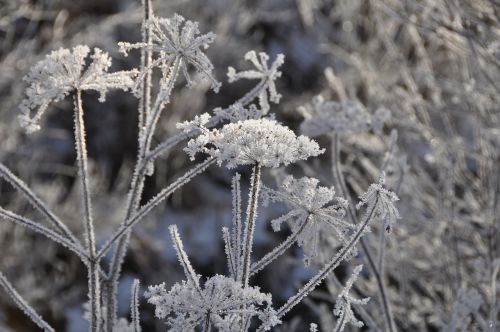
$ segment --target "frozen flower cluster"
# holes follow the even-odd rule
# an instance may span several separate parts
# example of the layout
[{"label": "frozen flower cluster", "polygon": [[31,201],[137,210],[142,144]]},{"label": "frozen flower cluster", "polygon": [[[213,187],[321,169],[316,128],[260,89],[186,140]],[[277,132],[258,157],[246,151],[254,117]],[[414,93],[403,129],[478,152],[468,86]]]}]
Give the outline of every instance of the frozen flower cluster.
[{"label": "frozen flower cluster", "polygon": [[367,304],[370,298],[356,299],[349,295],[349,292],[360,273],[362,269],[361,264],[355,267],[351,276],[348,280],[346,285],[338,296],[335,306],[334,311],[334,315],[339,317],[337,325],[335,331],[343,331],[347,322],[359,328],[363,327],[364,323],[356,318],[351,306],[352,304],[363,305]]},{"label": "frozen flower cluster", "polygon": [[347,206],[347,201],[341,197],[336,197],[334,188],[319,186],[319,179],[305,177],[297,179],[291,176],[287,176],[281,185],[282,189],[278,191],[267,187],[263,187],[263,203],[265,207],[271,202],[284,202],[290,208],[289,212],[282,216],[271,221],[272,226],[275,231],[279,231],[282,223],[287,222],[293,232],[299,232],[297,238],[297,242],[304,250],[306,263],[318,254],[318,247],[320,236],[331,237],[333,231],[341,241],[344,241],[347,234],[355,227],[343,220]]},{"label": "frozen flower cluster", "polygon": [[[275,83],[275,80],[280,77],[282,73],[278,69],[284,62],[284,55],[279,53],[270,66],[268,65],[269,57],[266,53],[262,52],[258,54],[254,51],[248,51],[245,56],[245,60],[249,61],[254,65],[255,69],[238,72],[232,67],[228,67],[228,78],[230,83],[243,78],[246,79],[259,79],[260,81],[258,85],[252,90],[258,93],[258,97],[260,106],[263,110],[269,110],[269,105],[268,100],[274,103],[279,103],[281,96],[277,91]],[[252,91],[248,94],[250,95]]]},{"label": "frozen flower cluster", "polygon": [[248,315],[247,317],[257,317],[269,328],[279,322],[276,317],[271,306],[272,302],[271,295],[262,293],[257,287],[245,287],[239,282],[224,276],[216,275],[206,280],[202,288],[191,281],[176,283],[168,292],[165,288],[165,284],[150,286],[145,295],[150,303],[156,307],[155,313],[158,318],[165,319],[170,327],[169,331],[194,331],[197,326],[205,326],[211,324],[221,331],[234,331],[234,327],[241,325],[240,314]]},{"label": "frozen flower cluster", "polygon": [[[271,119],[261,118],[263,119],[252,119],[226,124],[220,129],[209,130],[203,126],[199,128],[203,134],[190,140],[185,150],[192,160],[198,152],[205,153],[217,159],[219,164],[226,163],[228,168],[233,168],[239,165],[253,165],[258,164],[265,167],[278,167],[282,165],[286,165],[299,160],[304,160],[312,156],[316,156],[324,152],[317,143],[304,136],[297,136],[288,128]],[[189,125],[181,123],[180,128],[185,129],[191,129]]]},{"label": "frozen flower cluster", "polygon": [[146,23],[146,28],[150,28],[152,40],[150,44],[141,42],[135,43],[119,42],[120,50],[125,54],[132,49],[140,49],[149,50],[158,56],[151,65],[161,68],[164,72],[164,81],[166,81],[171,72],[172,65],[179,64],[189,86],[193,83],[188,71],[188,64],[192,65],[201,75],[211,82],[212,89],[217,92],[221,85],[212,74],[214,67],[209,58],[203,53],[202,48],[207,49],[211,43],[215,40],[215,34],[211,32],[205,34],[201,34],[198,26],[198,22],[187,20],[179,14],[176,14],[170,18],[162,18],[154,16]]},{"label": "frozen flower cluster", "polygon": [[[21,113],[20,118],[21,124],[29,133],[39,129],[39,121],[50,103],[60,101],[73,91],[94,90],[100,93],[99,101],[104,102],[106,92],[110,89],[116,88],[125,90],[131,88],[134,83],[133,78],[137,75],[137,71],[121,71],[113,73],[108,73],[111,63],[111,59],[108,54],[97,48],[94,49],[94,53],[90,57],[90,64],[85,66],[91,49],[87,46],[78,45],[71,50],[62,48],[51,53],[33,67],[24,79],[29,85],[26,91],[26,97],[20,105]],[[31,110],[36,110],[36,114],[31,117]]]},{"label": "frozen flower cluster", "polygon": [[366,204],[368,210],[375,209],[375,214],[384,221],[385,228],[387,232],[391,231],[392,227],[400,217],[399,213],[393,202],[400,200],[395,193],[384,188],[385,180],[385,172],[379,178],[378,183],[371,184],[367,191],[359,197],[360,201],[356,206],[357,210]]},{"label": "frozen flower cluster", "polygon": [[313,98],[312,103],[299,107],[298,111],[303,115],[304,119],[300,128],[302,133],[308,136],[314,137],[329,133],[344,134],[365,132],[372,129],[377,132],[381,130],[385,122],[390,119],[390,112],[384,108],[379,109],[372,115],[366,110],[362,104],[356,102],[350,101],[343,102],[325,101],[321,95]]}]

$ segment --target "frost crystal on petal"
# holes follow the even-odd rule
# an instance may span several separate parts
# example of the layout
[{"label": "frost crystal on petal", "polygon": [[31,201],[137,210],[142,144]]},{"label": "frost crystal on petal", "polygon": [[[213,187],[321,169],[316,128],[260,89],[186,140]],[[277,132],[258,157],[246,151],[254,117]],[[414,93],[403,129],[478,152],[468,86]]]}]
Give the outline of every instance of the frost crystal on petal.
[{"label": "frost crystal on petal", "polygon": [[248,51],[245,56],[245,60],[250,61],[255,66],[256,70],[249,70],[238,72],[232,67],[228,67],[228,81],[231,83],[240,79],[259,79],[260,83],[256,88],[257,95],[261,109],[266,110],[270,109],[268,100],[274,103],[279,103],[281,96],[277,91],[275,83],[275,80],[280,77],[282,73],[278,69],[284,62],[284,54],[278,54],[275,60],[270,66],[268,65],[269,57],[266,53],[262,52],[258,54],[254,51]]},{"label": "frost crystal on petal", "polygon": [[393,226],[400,217],[399,213],[393,202],[400,200],[395,193],[384,188],[385,180],[385,172],[379,178],[378,183],[371,184],[367,191],[359,197],[360,201],[356,207],[358,209],[365,205],[367,206],[367,210],[371,210],[374,206],[376,215],[384,221],[385,228],[387,232],[390,232]]},{"label": "frost crystal on petal", "polygon": [[203,287],[199,288],[190,282],[176,283],[168,292],[165,288],[165,284],[150,286],[145,295],[150,303],[154,305],[157,318],[164,319],[170,327],[169,331],[194,331],[197,326],[206,324],[207,320],[218,329],[224,331],[231,331],[240,324],[239,318],[241,313],[252,317],[256,316],[263,321],[263,327],[270,328],[279,323],[275,311],[271,308],[272,302],[271,295],[261,293],[258,287],[244,287],[241,283],[220,275],[216,275],[205,281]]},{"label": "frost crystal on petal", "polygon": [[390,117],[390,111],[383,109],[379,109],[373,116],[359,103],[351,101],[342,102],[326,101],[320,95],[313,98],[312,103],[299,107],[298,110],[305,118],[300,127],[302,133],[308,136],[314,137],[333,132],[340,134],[344,134],[365,132],[371,129],[376,131],[380,131],[384,124]]},{"label": "frost crystal on petal", "polygon": [[204,129],[201,135],[189,141],[185,151],[193,158],[197,152],[202,152],[217,158],[219,164],[226,162],[228,168],[233,168],[239,165],[248,165],[259,164],[265,167],[278,167],[282,165],[287,165],[298,160],[304,160],[311,156],[316,156],[324,152],[317,143],[304,136],[297,137],[292,131],[273,120],[264,119],[253,119],[226,124],[220,129]]},{"label": "frost crystal on petal", "polygon": [[343,331],[347,323],[352,324],[357,327],[360,328],[365,324],[356,318],[352,309],[351,306],[352,303],[360,305],[365,305],[371,298],[356,299],[349,295],[349,292],[360,273],[362,269],[362,264],[355,267],[351,276],[347,281],[346,285],[338,296],[335,306],[334,311],[334,315],[339,317],[338,321],[338,325],[335,329],[335,331]]},{"label": "frost crystal on petal", "polygon": [[347,201],[339,197],[335,197],[335,191],[333,187],[330,188],[319,186],[319,179],[305,177],[297,179],[291,176],[287,176],[281,186],[282,190],[275,190],[267,187],[263,187],[263,202],[266,207],[271,202],[284,202],[290,208],[289,212],[282,216],[271,221],[272,226],[275,231],[279,230],[282,223],[287,222],[293,232],[301,231],[297,237],[297,242],[299,246],[303,247],[305,255],[305,263],[308,264],[311,259],[317,256],[319,243],[325,240],[329,242],[333,240],[333,233],[343,243],[346,239],[346,235],[351,231],[355,229],[355,226],[348,223],[343,220],[347,206]]},{"label": "frost crystal on petal", "polygon": [[211,32],[204,34],[200,34],[198,23],[186,19],[180,15],[176,14],[169,18],[162,18],[154,16],[146,23],[146,26],[151,29],[151,34],[152,40],[151,44],[143,43],[137,43],[133,44],[124,42],[119,43],[121,51],[126,55],[130,49],[141,49],[149,50],[156,54],[157,58],[153,61],[153,65],[162,69],[166,73],[170,72],[168,69],[176,59],[181,61],[181,68],[189,86],[193,83],[188,72],[187,63],[195,67],[196,71],[211,82],[211,87],[217,93],[221,84],[217,81],[213,75],[214,66],[201,49],[206,49],[215,39],[215,34]]},{"label": "frost crystal on petal", "polygon": [[[62,48],[52,52],[36,64],[24,78],[29,85],[26,91],[27,98],[23,100],[20,106],[21,111],[20,120],[21,124],[29,133],[39,129],[39,121],[50,103],[62,100],[71,92],[77,89],[82,90],[94,90],[100,93],[99,101],[104,101],[104,97],[108,89],[117,88],[126,90],[133,85],[133,78],[137,73],[133,71],[124,71],[112,73],[107,72],[112,63],[108,54],[96,47],[90,59],[90,64],[86,68],[86,60],[91,50],[86,46],[78,45],[71,50]],[[31,115],[31,110],[36,110],[35,115]]]}]

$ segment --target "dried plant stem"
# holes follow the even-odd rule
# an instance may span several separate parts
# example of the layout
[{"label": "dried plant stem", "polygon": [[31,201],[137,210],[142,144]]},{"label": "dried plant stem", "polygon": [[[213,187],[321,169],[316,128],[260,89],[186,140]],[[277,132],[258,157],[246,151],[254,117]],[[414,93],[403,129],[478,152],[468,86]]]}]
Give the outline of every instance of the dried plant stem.
[{"label": "dried plant stem", "polygon": [[377,198],[370,211],[367,212],[363,221],[352,237],[350,239],[334,257],[311,279],[307,283],[299,292],[288,300],[277,312],[278,319],[282,317],[320,284],[322,280],[336,268],[345,258],[348,254],[355,246],[363,234],[367,226],[372,220],[374,218],[375,210],[378,200]]},{"label": "dried plant stem", "polygon": [[83,207],[84,223],[87,249],[89,256],[89,263],[88,267],[89,281],[90,321],[90,330],[93,332],[98,332],[100,328],[100,287],[98,262],[95,258],[96,254],[95,234],[91,208],[91,195],[89,185],[89,180],[87,158],[87,153],[85,137],[85,132],[81,94],[81,90],[76,90],[75,95],[75,112],[74,116],[75,128],[75,137],[77,156],[77,165],[81,188]]},{"label": "dried plant stem", "polygon": [[0,163],[0,177],[2,177],[12,185],[16,189],[20,191],[36,209],[44,215],[61,234],[68,238],[76,245],[81,245],[80,241],[79,241],[69,229],[49,208],[24,182],[13,174],[7,167]]},{"label": "dried plant stem", "polygon": [[[386,324],[388,331],[393,332],[397,331],[389,301],[386,292],[386,288],[378,269],[375,261],[373,258],[367,245],[363,239],[360,240],[362,249],[376,281],[382,304],[382,307]],[[348,214],[352,222],[359,225],[359,221],[348,193],[345,180],[340,167],[340,139],[338,135],[334,133],[332,140],[332,163],[333,173],[337,188],[341,191],[341,195],[349,200]]]},{"label": "dried plant stem", "polygon": [[250,274],[250,265],[252,249],[253,237],[257,215],[258,201],[260,186],[261,166],[257,163],[253,168],[251,181],[251,185],[245,225],[243,249],[242,254],[243,258],[242,263],[242,268],[243,286],[248,286]]},{"label": "dried plant stem", "polygon": [[346,317],[346,311],[344,310],[341,315],[338,319],[335,327],[333,331],[336,332],[341,332],[344,330],[346,323],[345,319]]},{"label": "dried plant stem", "polygon": [[192,283],[201,297],[203,297],[203,293],[200,287],[198,277],[192,266],[186,253],[176,225],[170,225],[169,229],[171,236],[172,241],[176,251],[178,259],[182,266],[187,280]]},{"label": "dried plant stem", "polygon": [[55,330],[46,322],[43,319],[22,297],[14,288],[4,275],[0,271],[0,286],[2,286],[7,294],[8,294],[20,309],[38,326],[45,332],[54,332]]},{"label": "dried plant stem", "polygon": [[6,210],[0,207],[0,216],[15,223],[28,228],[47,237],[48,238],[53,241],[60,244],[73,252],[80,257],[83,262],[88,265],[90,258],[84,248],[79,245],[74,243],[60,234],[42,225],[8,210]]},{"label": "dried plant stem", "polygon": [[107,243],[102,247],[97,255],[99,259],[113,246],[115,242],[119,241],[140,221],[156,206],[167,198],[178,189],[190,181],[194,177],[202,172],[217,160],[213,158],[209,158],[191,169],[182,176],[176,180],[170,185],[164,189],[147,203],[143,206],[129,219],[118,229]]},{"label": "dried plant stem", "polygon": [[[179,72],[181,60],[176,57],[165,88],[161,89],[157,96],[153,107],[149,110],[149,104],[150,84],[146,83],[150,80],[150,75],[146,74],[144,78],[142,101],[144,109],[138,112],[144,112],[142,120],[140,115],[138,120],[147,122],[140,129],[138,158],[131,184],[128,202],[126,217],[122,226],[125,226],[126,219],[127,221],[137,209],[139,205],[143,190],[147,167],[152,160],[147,159],[146,156],[149,152],[152,139],[159,118],[164,107],[169,101],[170,95]],[[108,274],[108,280],[106,281],[107,295],[106,301],[107,313],[107,322],[114,322],[116,319],[116,306],[117,286],[122,264],[125,257],[130,236],[128,233],[121,238],[113,255]],[[145,0],[145,17],[149,15],[152,10],[150,1]],[[108,323],[107,332],[112,332],[112,323]]]},{"label": "dried plant stem", "polygon": [[297,229],[290,235],[279,245],[270,252],[268,253],[262,258],[257,262],[253,264],[251,268],[250,275],[251,276],[257,273],[268,265],[273,261],[280,256],[289,248],[295,243],[298,237],[304,229],[309,222],[311,217],[310,213],[303,221]]},{"label": "dried plant stem", "polygon": [[138,279],[134,279],[134,281],[131,290],[131,321],[133,326],[134,332],[139,332],[141,331],[140,322],[139,301],[140,282]]}]

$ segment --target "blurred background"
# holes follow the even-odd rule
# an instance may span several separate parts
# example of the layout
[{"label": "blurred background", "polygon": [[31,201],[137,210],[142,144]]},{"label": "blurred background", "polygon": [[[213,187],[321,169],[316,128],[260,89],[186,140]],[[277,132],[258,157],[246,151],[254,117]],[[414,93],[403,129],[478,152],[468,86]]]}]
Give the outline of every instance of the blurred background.
[{"label": "blurred background", "polygon": [[[280,52],[286,56],[277,90],[283,95],[280,105],[272,105],[271,112],[297,132],[303,118],[297,109],[319,93],[327,100],[360,102],[370,113],[384,106],[393,114],[382,131],[343,136],[341,161],[350,193],[354,199],[376,179],[390,145],[389,133],[394,129],[399,133],[387,170],[389,186],[399,188],[401,219],[386,240],[376,226],[366,240],[378,256],[381,241],[385,241],[386,284],[399,331],[475,330],[498,320],[500,307],[496,300],[499,261],[500,115],[500,3],[496,0],[190,0],[153,1],[156,16],[168,17],[176,13],[199,23],[201,32],[213,31],[218,36],[207,52],[223,85],[217,95],[202,81],[190,89],[178,82],[154,138],[158,143],[177,132],[175,124],[217,107],[227,107],[254,86],[249,80],[228,84],[226,78],[228,65],[240,70],[251,68],[242,58],[248,50],[266,51],[273,60]],[[77,234],[84,234],[79,219],[71,99],[53,105],[47,113],[41,131],[27,137],[17,122],[18,107],[26,87],[22,79],[30,67],[54,49],[82,44],[102,48],[113,56],[113,71],[138,67],[139,55],[133,52],[127,58],[118,52],[117,41],[139,42],[142,13],[139,0],[0,0],[0,160],[40,195]],[[188,252],[197,271],[205,276],[226,272],[220,228],[231,221],[231,171],[214,166],[179,191],[135,229],[120,285],[120,315],[128,315],[131,280],[138,277],[144,286],[164,282],[171,284],[182,278],[168,235],[168,225],[178,223]],[[82,303],[86,300],[86,273],[78,258],[42,237],[0,219],[0,268],[24,297],[59,331],[84,331]],[[98,238],[101,244],[123,218],[126,195],[137,150],[137,101],[132,95],[114,91],[102,105],[91,93],[84,96],[84,102]],[[268,268],[255,281],[280,304],[318,268],[303,268],[301,250],[297,248]],[[304,331],[310,322],[320,322],[324,328],[331,324],[335,291],[324,286],[289,316],[290,323],[282,331]],[[181,146],[156,161],[156,173],[147,179],[144,202],[191,165]],[[285,170],[294,174],[314,176],[329,187],[333,182],[328,136],[317,139],[327,151],[325,155]],[[260,256],[286,237],[288,231],[273,233],[268,221],[284,211],[281,205],[260,211],[255,255]],[[0,331],[37,331],[4,294],[0,298]],[[365,310],[383,327],[376,285],[365,267],[364,278],[356,283],[356,295],[373,297]],[[5,182],[0,181],[0,205],[22,214],[36,216],[32,208]],[[165,325],[153,319],[153,307],[144,302],[140,304],[144,331],[162,331]],[[262,181],[274,188],[277,173],[267,172]],[[346,267],[339,269],[338,278],[345,282]],[[248,169],[242,168],[243,183],[248,183]]]}]

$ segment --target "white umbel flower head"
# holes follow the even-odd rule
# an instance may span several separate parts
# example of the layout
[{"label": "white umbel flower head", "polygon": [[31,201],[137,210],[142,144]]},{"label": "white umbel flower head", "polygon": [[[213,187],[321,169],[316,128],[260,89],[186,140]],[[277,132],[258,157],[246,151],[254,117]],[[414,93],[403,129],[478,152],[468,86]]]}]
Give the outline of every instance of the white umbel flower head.
[{"label": "white umbel flower head", "polygon": [[304,177],[296,180],[293,176],[287,176],[281,186],[282,190],[275,190],[267,187],[263,187],[263,202],[266,207],[271,202],[283,202],[290,208],[289,212],[282,216],[271,221],[272,226],[275,231],[279,231],[282,223],[287,222],[293,232],[300,232],[297,237],[297,244],[304,249],[305,256],[304,260],[307,266],[311,259],[315,258],[318,253],[318,248],[321,238],[331,239],[333,234],[342,242],[346,239],[346,235],[351,231],[355,229],[355,226],[348,223],[343,220],[347,206],[347,201],[341,197],[336,197],[334,188],[319,186],[319,179]]},{"label": "white umbel flower head", "polygon": [[[21,112],[20,120],[21,124],[29,133],[39,129],[39,121],[50,103],[62,100],[70,93],[75,90],[94,90],[100,93],[99,101],[104,102],[106,92],[110,89],[116,88],[125,90],[130,88],[134,83],[133,78],[138,73],[134,71],[121,71],[113,73],[107,73],[111,63],[111,59],[108,54],[97,48],[94,49],[94,53],[90,57],[90,64],[86,68],[86,63],[90,50],[88,46],[78,45],[71,50],[62,48],[52,52],[34,66],[24,79],[29,85],[26,91],[27,98],[23,100],[20,106]],[[35,116],[31,116],[31,110],[36,110]]]},{"label": "white umbel flower head", "polygon": [[238,72],[232,67],[228,67],[228,81],[231,83],[240,79],[259,79],[260,83],[256,88],[258,91],[259,104],[263,110],[269,110],[269,105],[268,100],[274,103],[279,103],[281,96],[277,91],[275,83],[275,80],[280,77],[282,73],[278,69],[284,62],[284,54],[278,54],[275,60],[270,66],[268,65],[269,57],[266,53],[260,52],[258,57],[256,51],[248,51],[245,56],[245,60],[250,61],[255,66],[256,70],[249,70]]},{"label": "white umbel flower head", "polygon": [[195,331],[196,326],[203,326],[208,318],[211,324],[219,330],[226,331],[231,331],[231,327],[239,326],[239,314],[243,313],[251,317],[257,316],[269,328],[279,322],[273,309],[271,295],[262,293],[257,287],[244,286],[239,282],[225,276],[215,275],[207,280],[202,287],[197,286],[185,281],[176,284],[167,292],[164,283],[157,286],[150,286],[145,295],[150,303],[154,305],[157,318],[166,319],[170,331]]},{"label": "white umbel flower head", "polygon": [[380,131],[384,124],[390,117],[390,112],[385,109],[380,109],[372,115],[366,110],[362,104],[356,102],[350,101],[343,102],[325,101],[321,95],[319,95],[313,98],[312,103],[299,107],[298,110],[305,118],[300,127],[302,133],[310,137],[314,137],[333,132],[339,135],[365,132],[371,130]]},{"label": "white umbel flower head", "polygon": [[378,183],[374,183],[369,186],[368,190],[359,197],[360,201],[356,207],[358,209],[365,205],[367,206],[367,210],[371,210],[375,207],[375,214],[384,221],[385,228],[387,232],[390,232],[393,226],[400,217],[399,213],[393,202],[400,200],[395,193],[384,188],[385,180],[385,173],[383,172],[379,178]]},{"label": "white umbel flower head", "polygon": [[224,161],[229,169],[240,165],[251,165],[258,164],[265,167],[278,167],[282,165],[286,165],[299,160],[304,160],[312,156],[316,156],[324,152],[317,143],[304,136],[296,136],[293,131],[273,120],[264,118],[260,119],[253,119],[226,124],[220,129],[209,130],[201,126],[202,135],[190,140],[185,150],[193,160],[197,153],[202,152],[216,158],[220,166]]},{"label": "white umbel flower head", "polygon": [[339,317],[338,321],[338,325],[335,331],[343,331],[347,323],[349,323],[359,328],[363,327],[364,323],[356,318],[351,306],[353,304],[359,305],[363,305],[367,304],[370,298],[357,299],[352,297],[349,293],[350,290],[357,279],[362,269],[362,264],[355,267],[351,276],[347,281],[346,285],[338,296],[335,305],[334,311],[334,315]]},{"label": "white umbel flower head", "polygon": [[182,70],[189,87],[193,83],[188,72],[187,65],[189,64],[195,67],[196,71],[211,82],[211,87],[217,93],[221,85],[215,78],[212,72],[214,67],[208,57],[203,53],[202,48],[206,49],[215,39],[215,34],[211,32],[204,34],[200,34],[198,23],[186,19],[178,14],[176,14],[169,18],[162,18],[154,16],[146,23],[146,27],[151,29],[151,34],[152,40],[151,44],[145,43],[135,43],[119,42],[120,50],[126,55],[130,49],[142,49],[149,50],[156,54],[157,58],[153,61],[152,65],[159,67],[168,73],[168,69],[176,59],[181,61]]}]

